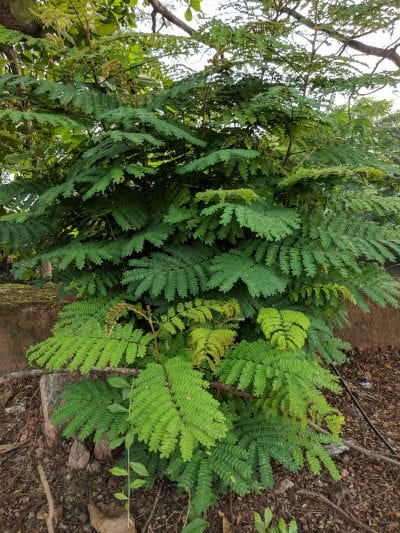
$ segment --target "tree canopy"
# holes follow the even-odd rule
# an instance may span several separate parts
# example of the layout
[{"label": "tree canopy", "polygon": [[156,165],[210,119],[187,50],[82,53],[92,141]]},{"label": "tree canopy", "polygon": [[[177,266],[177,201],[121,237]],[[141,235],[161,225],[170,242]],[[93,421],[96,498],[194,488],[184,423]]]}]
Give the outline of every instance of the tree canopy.
[{"label": "tree canopy", "polygon": [[[29,350],[30,362],[51,369],[80,370],[82,374],[105,367],[130,369],[133,377],[79,382],[66,390],[55,420],[67,423],[65,434],[98,440],[106,434],[114,447],[125,446],[128,457],[147,466],[149,487],[156,476],[167,476],[191,496],[190,517],[199,517],[225,489],[241,494],[273,486],[273,461],[295,473],[306,464],[317,475],[323,465],[335,479],[339,473],[323,445],[338,440],[344,419],[323,394],[340,392],[337,378],[326,369],[326,363],[342,364],[349,346],[333,333],[345,321],[349,301],[366,311],[370,304],[397,306],[400,289],[384,267],[397,260],[400,249],[398,180],[400,173],[397,139],[399,117],[390,102],[357,97],[361,88],[375,89],[384,84],[397,85],[397,41],[384,48],[366,45],[369,35],[394,32],[399,15],[396,2],[235,2],[208,19],[201,14],[202,3],[195,0],[176,3],[176,9],[157,2],[2,2],[0,13],[2,62],[0,120],[2,183],[0,190],[0,245],[16,251],[15,276],[37,278],[40,263],[52,263],[54,281],[77,300],[63,310],[52,337]],[[375,57],[388,70],[369,69],[365,57]],[[330,430],[328,435],[317,433],[308,424],[309,420]]]}]

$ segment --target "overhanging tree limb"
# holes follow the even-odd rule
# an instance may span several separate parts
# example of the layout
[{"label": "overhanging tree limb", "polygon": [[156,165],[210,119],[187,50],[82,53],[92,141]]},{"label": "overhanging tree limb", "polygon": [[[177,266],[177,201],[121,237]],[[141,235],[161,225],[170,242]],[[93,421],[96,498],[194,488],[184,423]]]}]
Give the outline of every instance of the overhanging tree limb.
[{"label": "overhanging tree limb", "polygon": [[387,49],[366,44],[342,33],[324,24],[319,24],[312,21],[294,9],[286,6],[280,9],[280,12],[288,15],[309,28],[314,30],[318,30],[328,35],[332,38],[342,43],[346,46],[365,54],[383,58],[393,62],[400,69],[400,54],[397,53],[396,47]]},{"label": "overhanging tree limb", "polygon": [[166,19],[190,35],[193,35],[196,31],[175,15],[165,6],[157,0],[149,0],[149,2],[155,12],[160,14]]}]

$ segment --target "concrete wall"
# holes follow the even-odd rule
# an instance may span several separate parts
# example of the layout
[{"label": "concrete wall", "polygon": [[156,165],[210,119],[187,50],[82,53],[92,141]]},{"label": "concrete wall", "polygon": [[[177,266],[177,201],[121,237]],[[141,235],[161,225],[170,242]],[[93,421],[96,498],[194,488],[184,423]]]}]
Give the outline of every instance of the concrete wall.
[{"label": "concrete wall", "polygon": [[[5,284],[0,286],[0,375],[24,369],[29,366],[26,359],[25,354],[28,347],[49,337],[51,333],[51,329],[57,319],[57,314],[62,305],[56,304],[57,288],[50,284],[45,288],[38,291],[24,285]],[[352,344],[355,349],[374,349],[389,346],[400,350],[400,309],[380,308],[372,306],[370,314],[365,314],[355,307],[351,307],[350,311],[351,327],[340,332],[339,336]]]},{"label": "concrete wall", "polygon": [[382,308],[370,305],[371,311],[366,314],[362,312],[354,306],[350,307],[349,314],[351,323],[351,327],[345,329],[339,332],[338,336],[344,340],[352,344],[353,347],[361,350],[366,349],[374,349],[386,347],[392,347],[400,350],[400,309],[386,308]]},{"label": "concrete wall", "polygon": [[55,324],[60,306],[55,304],[57,289],[51,285],[39,290],[35,290],[28,286],[13,284],[0,285],[0,375],[29,367],[25,355],[27,348],[31,345],[41,341],[50,336],[51,328]]}]

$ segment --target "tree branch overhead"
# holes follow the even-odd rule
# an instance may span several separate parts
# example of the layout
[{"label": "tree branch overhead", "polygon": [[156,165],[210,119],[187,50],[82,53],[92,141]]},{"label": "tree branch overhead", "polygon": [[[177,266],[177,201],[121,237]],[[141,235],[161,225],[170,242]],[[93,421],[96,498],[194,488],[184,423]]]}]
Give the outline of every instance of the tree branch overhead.
[{"label": "tree branch overhead", "polygon": [[342,43],[346,46],[365,54],[383,58],[393,62],[400,69],[400,57],[395,47],[387,49],[366,44],[352,37],[345,35],[338,31],[331,28],[324,24],[319,24],[315,23],[294,9],[287,7],[281,7],[280,12],[288,15],[309,28],[314,30],[318,30],[328,35],[332,38]]}]

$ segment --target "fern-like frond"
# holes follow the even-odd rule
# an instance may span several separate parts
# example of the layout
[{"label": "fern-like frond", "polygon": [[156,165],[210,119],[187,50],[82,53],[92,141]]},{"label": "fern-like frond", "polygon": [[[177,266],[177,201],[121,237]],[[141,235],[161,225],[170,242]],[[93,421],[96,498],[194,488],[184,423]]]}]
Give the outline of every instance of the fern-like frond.
[{"label": "fern-like frond", "polygon": [[217,239],[229,239],[233,241],[239,237],[244,237],[243,228],[250,230],[255,236],[271,241],[280,240],[292,234],[295,229],[299,228],[300,222],[299,217],[294,210],[278,207],[271,203],[261,200],[251,202],[237,203],[222,202],[203,208],[198,215],[198,220],[188,221],[188,226],[193,227],[193,236],[209,243]]},{"label": "fern-like frond", "polygon": [[248,456],[246,450],[237,445],[237,439],[229,432],[226,437],[218,442],[210,450],[196,450],[190,462],[186,462],[177,454],[172,457],[167,469],[167,473],[170,478],[178,483],[178,487],[190,493],[191,507],[200,514],[206,511],[216,498],[217,494],[221,488],[229,488],[239,495],[243,495],[250,491],[253,486],[252,471],[247,462]]},{"label": "fern-like frond", "polygon": [[328,416],[340,416],[337,410],[329,406],[320,390],[325,389],[338,393],[340,389],[337,378],[328,371],[321,367],[317,360],[311,360],[304,352],[288,350],[284,351],[272,348],[266,341],[248,342],[243,341],[233,348],[228,350],[216,370],[217,375],[224,383],[237,386],[241,390],[248,391],[261,399],[259,403],[264,410],[274,415],[280,414],[301,419],[305,424],[309,415],[322,419]]},{"label": "fern-like frond", "polygon": [[131,405],[129,420],[140,441],[144,441],[149,447],[149,451],[158,451],[161,457],[169,457],[178,445],[183,461],[191,460],[194,451],[200,443],[208,448],[214,446],[216,441],[224,437],[227,431],[226,421],[218,403],[207,390],[209,383],[203,379],[202,373],[193,369],[191,363],[176,357],[167,361],[164,366],[157,363],[149,363],[144,370],[135,381],[130,395]]},{"label": "fern-like frond", "polygon": [[212,273],[208,286],[211,288],[216,288],[220,291],[225,293],[229,291],[241,280],[246,286],[250,295],[254,297],[262,296],[267,297],[284,291],[287,284],[287,279],[285,276],[278,274],[270,268],[256,263],[254,259],[240,250],[231,250],[230,252],[217,255],[211,262],[209,268]]},{"label": "fern-like frond", "polygon": [[359,190],[340,192],[333,200],[335,207],[342,210],[343,209],[352,213],[370,213],[375,216],[384,216],[390,214],[400,214],[400,199],[396,196],[384,196],[377,193],[374,188],[367,188],[365,187]]},{"label": "fern-like frond", "polygon": [[124,132],[116,130],[111,130],[100,134],[96,137],[93,140],[95,144],[85,151],[82,156],[85,160],[86,164],[91,166],[97,164],[100,160],[104,161],[111,160],[131,151],[137,146],[148,145],[155,147],[160,147],[163,143],[157,139],[152,135],[144,133],[136,133]]},{"label": "fern-like frond", "polygon": [[385,173],[378,169],[370,167],[362,167],[351,169],[343,166],[341,167],[325,167],[316,169],[310,168],[301,168],[280,181],[278,187],[284,189],[292,186],[301,182],[314,181],[320,180],[325,183],[330,180],[341,183],[348,181],[354,176],[362,178],[372,176],[376,178],[382,178]]},{"label": "fern-like frond", "polygon": [[142,228],[148,220],[149,214],[146,205],[140,197],[131,197],[129,194],[128,197],[124,199],[118,196],[113,203],[109,202],[111,214],[117,223],[124,231],[135,230]]},{"label": "fern-like frond", "polygon": [[28,213],[11,213],[0,217],[0,244],[12,243],[13,246],[23,245],[28,242],[37,241],[49,233],[49,226],[41,220],[36,217],[32,216]]},{"label": "fern-like frond", "polygon": [[101,265],[106,261],[117,262],[121,256],[120,244],[116,241],[107,243],[103,241],[95,242],[97,241],[84,242],[76,241],[68,244],[67,245],[46,253],[36,255],[30,258],[21,261],[16,268],[16,273],[22,273],[24,269],[33,267],[41,261],[49,261],[61,270],[65,270],[74,265],[78,270],[82,270],[90,265]]},{"label": "fern-like frond", "polygon": [[395,308],[399,307],[400,291],[400,282],[395,279],[380,266],[371,264],[361,265],[359,273],[346,282],[346,285],[353,295],[356,301],[357,306],[364,311],[370,310],[366,300],[382,307],[389,305]]},{"label": "fern-like frond", "polygon": [[161,223],[150,226],[140,231],[134,233],[124,245],[122,250],[123,256],[129,256],[134,252],[138,253],[143,251],[146,241],[159,249],[175,230],[175,228],[168,224],[161,222]]},{"label": "fern-like frond", "polygon": [[220,204],[225,202],[232,203],[242,202],[249,203],[253,202],[259,198],[258,194],[252,189],[239,188],[237,189],[208,189],[208,190],[196,193],[195,197],[195,201],[207,204],[210,203],[216,203]]},{"label": "fern-like frond", "polygon": [[121,124],[126,131],[137,131],[139,125],[147,125],[152,127],[157,133],[167,137],[172,137],[180,140],[184,140],[190,143],[203,147],[205,146],[205,142],[197,138],[186,129],[169,121],[169,122],[160,118],[154,113],[143,108],[119,107],[120,108],[104,113],[101,117],[102,120],[112,124]]},{"label": "fern-like frond", "polygon": [[150,256],[139,259],[134,259],[129,262],[131,269],[125,272],[123,279],[123,284],[130,284],[129,290],[134,293],[136,298],[140,298],[145,292],[149,292],[152,297],[156,297],[163,293],[168,301],[172,301],[177,296],[184,298],[190,295],[196,296],[199,292],[207,290],[208,278],[208,263],[212,252],[209,248],[184,246],[164,246],[164,252],[154,252]]},{"label": "fern-like frond", "polygon": [[118,284],[121,279],[111,272],[105,272],[97,271],[95,272],[89,272],[71,280],[65,287],[65,291],[75,293],[78,298],[85,296],[92,296],[99,295],[106,296],[110,290]]},{"label": "fern-like frond", "polygon": [[346,342],[335,336],[332,331],[332,326],[318,317],[310,316],[311,325],[307,333],[308,333],[305,348],[307,352],[314,353],[316,358],[322,356],[327,363],[332,363],[341,364],[346,361],[347,357],[345,352],[350,350],[351,346],[348,342]]},{"label": "fern-like frond", "polygon": [[237,149],[221,149],[193,161],[177,169],[179,174],[184,174],[192,172],[202,172],[218,164],[230,162],[239,162],[243,160],[248,160],[260,157],[260,154],[257,150]]},{"label": "fern-like frond", "polygon": [[[0,86],[3,90],[8,89],[12,94],[21,96],[24,92],[29,92],[30,97],[35,99],[38,104],[43,101],[43,97],[48,98],[53,104],[53,108],[59,106],[63,109],[68,106],[72,110],[80,111],[86,115],[92,115],[96,118],[107,109],[111,109],[116,107],[118,103],[116,99],[110,96],[92,89],[90,89],[85,85],[61,83],[48,80],[40,80],[26,76],[3,76],[0,82]],[[32,45],[36,47],[42,40],[31,39]],[[42,41],[46,48],[48,45],[47,40],[43,39]]]},{"label": "fern-like frond", "polygon": [[273,478],[271,460],[275,461],[291,472],[298,472],[304,465],[306,459],[313,474],[318,475],[321,470],[321,466],[324,466],[335,480],[339,479],[339,473],[331,457],[322,445],[338,441],[330,435],[316,434],[307,427],[302,427],[291,420],[281,417],[273,417],[266,414],[253,416],[251,412],[245,412],[239,420],[235,432],[239,439],[239,446],[245,449],[249,454],[248,465],[252,468],[254,478],[259,480],[263,488],[271,488],[273,484]]},{"label": "fern-like frond", "polygon": [[272,345],[282,350],[289,349],[298,349],[303,347],[307,336],[307,331],[310,326],[310,322],[307,316],[300,312],[289,310],[280,310],[273,308],[263,308],[259,310],[257,321],[260,325],[265,337],[270,341]]},{"label": "fern-like frond", "polygon": [[192,302],[181,302],[175,307],[170,307],[165,314],[160,316],[159,325],[159,333],[161,337],[167,335],[175,335],[179,331],[183,331],[186,327],[195,326],[199,324],[205,324],[213,321],[217,324],[227,322],[236,322],[240,317],[240,306],[237,301],[233,300],[224,301],[212,300],[205,300],[197,298]]},{"label": "fern-like frond", "polygon": [[[360,257],[380,263],[384,263],[387,260],[393,260],[394,257],[393,252],[400,253],[400,243],[397,231],[394,231],[392,227],[379,224],[370,220],[360,217],[346,217],[342,215],[333,215],[317,213],[309,218],[304,225],[303,232],[303,236],[309,241],[313,241],[327,253],[330,249],[339,250],[343,253],[348,252],[355,258]],[[298,243],[301,248],[304,241]]]},{"label": "fern-like frond", "polygon": [[306,284],[292,287],[289,292],[289,295],[292,301],[297,303],[301,300],[320,306],[337,303],[344,299],[350,301],[351,303],[355,303],[355,298],[349,289],[345,286],[334,283],[318,283],[314,284]]},{"label": "fern-like frond", "polygon": [[128,429],[127,413],[122,411],[118,412],[111,412],[108,407],[113,404],[123,404],[121,390],[110,386],[105,380],[84,380],[69,385],[61,394],[63,401],[53,412],[52,420],[55,425],[67,424],[62,434],[69,439],[75,432],[79,439],[83,440],[93,434],[94,442],[98,442],[105,434],[111,440],[125,434]]},{"label": "fern-like frond", "polygon": [[85,300],[76,301],[64,306],[60,311],[58,315],[58,320],[52,331],[57,332],[61,330],[66,329],[76,332],[84,327],[85,323],[93,321],[104,324],[109,308],[122,300],[118,297],[104,296],[106,297],[98,297]]},{"label": "fern-like frond", "polygon": [[118,325],[110,335],[106,334],[103,326],[96,321],[89,321],[76,331],[66,328],[56,331],[54,336],[32,347],[28,352],[29,361],[52,370],[64,368],[71,370],[79,369],[82,373],[86,373],[95,368],[118,367],[125,364],[132,364],[134,360],[145,356],[149,343],[153,340],[153,336],[140,329],[134,329],[134,324]]},{"label": "fern-like frond", "polygon": [[302,276],[314,277],[320,272],[338,271],[342,275],[347,277],[350,273],[358,270],[357,254],[351,253],[348,247],[346,250],[337,249],[333,246],[329,247],[324,247],[318,240],[300,239],[295,240],[289,238],[288,242],[278,243],[264,243],[256,247],[253,245],[255,249],[255,257],[257,261],[264,261],[269,266],[278,267],[285,275],[292,275],[298,278]]},{"label": "fern-like frond", "polygon": [[61,114],[31,111],[0,110],[0,121],[9,122],[12,124],[17,125],[23,122],[32,122],[42,126],[50,126],[54,128],[68,128],[72,130],[85,130],[85,126],[82,122],[73,119],[66,115]]},{"label": "fern-like frond", "polygon": [[214,329],[205,327],[197,328],[192,329],[189,339],[189,343],[193,351],[193,359],[192,361],[194,366],[200,366],[205,359],[213,371],[219,363],[225,352],[226,348],[230,346],[233,343],[237,333],[231,329],[224,328]]},{"label": "fern-like frond", "polygon": [[119,165],[107,165],[107,168],[97,167],[93,167],[89,170],[75,176],[73,174],[67,184],[71,181],[74,183],[78,183],[89,184],[89,186],[83,195],[82,200],[87,201],[98,193],[101,193],[106,190],[111,186],[120,183],[124,180],[124,169]]}]

